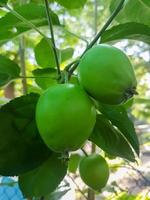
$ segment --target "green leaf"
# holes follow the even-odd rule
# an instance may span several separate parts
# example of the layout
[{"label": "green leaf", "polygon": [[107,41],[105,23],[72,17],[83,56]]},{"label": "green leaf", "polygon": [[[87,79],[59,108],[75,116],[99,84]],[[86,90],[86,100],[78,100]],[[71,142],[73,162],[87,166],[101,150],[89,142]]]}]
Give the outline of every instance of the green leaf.
[{"label": "green leaf", "polygon": [[142,41],[146,43],[150,44],[150,27],[149,27],[146,25],[138,23],[130,22],[128,23],[122,24],[115,26],[108,30],[102,35],[101,39],[101,43],[103,43],[113,41],[125,39],[129,39]]},{"label": "green leaf", "polygon": [[[125,3],[124,7],[121,11],[116,19],[119,23],[134,22],[140,23],[143,24],[150,26],[150,11],[149,0],[127,0]],[[110,7],[111,12],[112,11],[120,1],[118,0],[112,0]]]},{"label": "green leaf", "polygon": [[141,0],[142,3],[146,6],[150,8],[150,1],[148,0]]},{"label": "green leaf", "polygon": [[56,63],[54,54],[52,44],[51,39],[49,39],[49,45],[48,42],[44,39],[42,39],[37,45],[34,50],[35,54],[35,57],[37,62],[40,67],[47,68],[54,68],[56,67]]},{"label": "green leaf", "polygon": [[[31,30],[31,27],[27,24],[23,22],[12,14],[10,11],[9,13],[4,16],[5,17],[0,18],[0,25],[1,29],[0,34],[0,43],[3,43],[15,37],[24,32]],[[26,19],[31,22],[37,27],[46,26],[48,25],[47,18],[45,10],[45,6],[34,3],[31,3],[20,6],[19,6],[14,10],[17,12],[21,15]],[[54,25],[60,25],[59,19],[58,18],[56,14],[50,10],[50,14],[52,18],[52,21]]]},{"label": "green leaf", "polygon": [[0,87],[3,86],[8,83],[12,80],[18,77],[19,77],[20,71],[20,69],[18,65],[14,62],[9,59],[8,58],[1,55],[0,56]]},{"label": "green leaf", "polygon": [[19,177],[19,185],[25,197],[32,198],[30,197],[35,197],[44,196],[54,191],[58,186],[63,179],[66,174],[67,170],[67,166],[65,162],[63,162],[60,158],[60,154],[53,153],[46,162],[41,165],[40,167],[33,170]]},{"label": "green leaf", "polygon": [[137,154],[138,156],[139,154],[139,144],[137,136],[135,130],[134,125],[130,118],[129,117],[127,112],[124,107],[125,106],[112,106],[99,104],[99,108],[102,113],[112,122],[112,124],[118,128],[120,132],[121,132],[131,145]]},{"label": "green leaf", "polygon": [[68,48],[60,50],[60,59],[61,63],[62,63],[67,60],[71,58],[73,56],[74,50],[73,48]]},{"label": "green leaf", "polygon": [[83,8],[83,7],[85,4],[87,0],[76,0],[72,1],[68,0],[56,0],[59,4],[68,9],[74,9]]},{"label": "green leaf", "polygon": [[[44,39],[42,39],[37,45],[34,50],[35,54],[35,57],[37,62],[40,67],[45,68],[54,68],[56,67],[56,63],[54,54],[53,50],[52,43],[51,39],[49,39],[49,45],[48,42]],[[73,53],[73,49],[71,48],[65,48],[67,49],[63,49],[61,50],[57,49],[57,56],[58,54],[59,63],[61,63],[67,60],[72,57]]]},{"label": "green leaf", "polygon": [[48,158],[52,151],[49,150],[41,139],[35,121],[35,108],[39,95],[35,94],[29,94],[31,95],[22,96],[17,98],[13,100],[1,107],[0,112],[0,170],[0,175],[8,176],[12,176],[24,173],[35,168],[39,166]]},{"label": "green leaf", "polygon": [[78,167],[78,165],[81,159],[81,156],[78,154],[71,154],[70,159],[69,157],[68,168],[69,172],[74,173],[75,173]]},{"label": "green leaf", "polygon": [[37,85],[43,89],[46,89],[52,85],[57,84],[57,70],[55,69],[49,68],[45,68],[43,69],[37,69],[33,71],[32,70],[33,75],[37,78],[35,78],[35,83],[36,81]]},{"label": "green leaf", "polygon": [[130,161],[135,161],[134,153],[133,152],[127,141],[121,133],[115,128],[112,125],[108,119],[103,116],[105,115],[98,115],[97,118],[96,124],[92,134],[89,139],[108,154],[112,156],[118,156],[129,160]]},{"label": "green leaf", "polygon": [[0,6],[2,6],[6,4],[7,4],[8,0],[0,0]]}]

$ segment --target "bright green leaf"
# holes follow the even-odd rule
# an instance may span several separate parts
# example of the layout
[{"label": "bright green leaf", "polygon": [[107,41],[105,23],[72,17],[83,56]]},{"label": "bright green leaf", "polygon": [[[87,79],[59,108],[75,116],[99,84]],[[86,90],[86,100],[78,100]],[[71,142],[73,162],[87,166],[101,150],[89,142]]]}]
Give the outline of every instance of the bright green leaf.
[{"label": "bright green leaf", "polygon": [[127,141],[123,136],[117,129],[113,127],[109,120],[102,115],[98,115],[97,118],[96,124],[92,134],[89,139],[108,154],[112,156],[118,156],[129,160],[130,161],[135,161],[134,153],[133,152]]},{"label": "bright green leaf", "polygon": [[8,176],[12,176],[24,173],[37,167],[41,165],[49,156],[51,152],[42,141],[36,126],[35,119],[35,108],[39,95],[35,94],[29,94],[31,95],[22,96],[15,99],[11,101],[5,105],[1,107],[0,112],[0,170],[0,175]]},{"label": "bright green leaf", "polygon": [[18,77],[19,77],[20,71],[20,69],[18,65],[14,62],[9,59],[8,58],[1,55],[0,56],[0,87],[5,85],[6,84],[10,82],[8,81],[10,81]]},{"label": "bright green leaf", "polygon": [[135,130],[134,125],[130,118],[129,117],[127,112],[124,107],[125,106],[118,106],[100,105],[99,103],[99,108],[102,113],[111,121],[114,126],[116,126],[125,137],[131,145],[137,154],[138,156],[139,154],[139,144],[137,136]]},{"label": "bright green leaf", "polygon": [[[0,25],[1,29],[0,34],[0,43],[3,43],[13,38],[26,31],[32,30],[31,29],[31,27],[27,24],[23,22],[12,14],[12,13],[9,12],[9,13],[4,16],[5,17],[0,18]],[[17,12],[21,15],[26,19],[31,22],[37,27],[45,26],[48,25],[47,18],[45,10],[45,6],[34,3],[31,3],[20,6],[19,6],[14,10]],[[50,14],[52,18],[52,21],[54,25],[60,25],[59,20],[56,14],[50,10]]]},{"label": "bright green leaf", "polygon": [[142,41],[146,43],[150,44],[150,27],[147,26],[143,24],[131,22],[129,23],[121,24],[113,27],[105,32],[102,36],[101,39],[101,43],[103,43],[113,41],[125,39],[129,39]]},{"label": "bright green leaf", "polygon": [[52,68],[56,67],[56,63],[54,53],[53,51],[52,44],[51,40],[49,38],[49,45],[48,42],[44,39],[42,39],[37,45],[35,48],[35,57],[37,62],[40,67],[47,68]]},{"label": "bright green leaf", "polygon": [[25,197],[31,198],[32,197],[37,197],[44,196],[54,191],[58,186],[63,179],[66,174],[67,170],[67,164],[60,159],[60,154],[57,154],[53,153],[46,162],[42,164],[39,168],[34,169],[34,170],[27,173],[19,177],[19,185]]},{"label": "bright green leaf", "polygon": [[[53,51],[51,39],[49,39],[49,45],[48,42],[44,39],[42,39],[37,45],[34,50],[35,54],[35,57],[37,62],[40,67],[45,68],[54,68],[56,67],[56,63],[54,53]],[[59,63],[61,63],[67,60],[72,57],[73,53],[73,49],[71,48],[65,48],[67,49],[63,49],[61,50],[57,49],[57,52]]]},{"label": "bright green leaf", "polygon": [[61,63],[71,58],[73,55],[74,50],[71,48],[68,48],[60,50],[60,59]]},{"label": "bright green leaf", "polygon": [[68,168],[69,172],[74,173],[75,173],[78,167],[78,165],[81,159],[81,156],[78,154],[71,154],[70,159],[69,157]]},{"label": "bright green leaf", "polygon": [[32,70],[33,75],[37,78],[35,78],[35,83],[36,81],[37,85],[43,89],[47,89],[49,87],[54,84],[57,84],[57,70],[52,68],[45,68],[43,69],[37,69],[33,71]]},{"label": "bright green leaf", "polygon": [[[125,3],[124,7],[116,18],[116,19],[119,23],[134,22],[140,23],[143,24],[150,26],[150,11],[149,0],[127,0]],[[118,0],[112,0],[110,7],[111,12],[115,9],[116,5],[121,1]]]}]

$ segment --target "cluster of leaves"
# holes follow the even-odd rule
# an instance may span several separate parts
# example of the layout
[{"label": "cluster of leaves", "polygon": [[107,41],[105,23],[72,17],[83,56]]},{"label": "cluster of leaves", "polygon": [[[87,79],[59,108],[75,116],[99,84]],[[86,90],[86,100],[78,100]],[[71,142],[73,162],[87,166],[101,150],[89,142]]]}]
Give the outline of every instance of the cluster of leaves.
[{"label": "cluster of leaves", "polygon": [[[43,142],[39,134],[35,121],[35,107],[40,95],[31,93],[15,99],[0,108],[0,117],[1,121],[0,132],[1,137],[0,144],[0,174],[4,176],[19,176],[19,185],[26,197],[37,197],[46,195],[54,191],[65,176],[67,172],[67,167],[66,163],[61,162],[60,155],[49,150]],[[139,144],[133,123],[128,114],[130,103],[118,106],[111,106],[98,104],[97,109],[102,113],[97,116],[97,121],[93,132],[89,139],[105,152],[111,156],[120,157],[131,161],[135,161],[135,153],[139,156]],[[138,1],[132,0],[128,0],[118,16],[116,25],[105,31],[101,38],[101,43],[112,42],[124,39],[130,39],[142,41],[149,44],[150,42],[150,28],[149,11],[150,7],[149,0],[142,0]],[[36,27],[44,27],[48,25],[47,18],[43,1],[33,0],[24,5],[16,6],[0,18],[0,25],[1,29],[0,36],[0,46],[24,33],[31,31]],[[54,56],[52,43],[50,38],[43,37],[39,43],[34,47],[35,58],[39,68],[32,71],[35,77],[35,81],[41,89],[46,89],[51,85],[57,83],[56,61]],[[5,87],[11,81],[21,77],[20,69],[19,65],[5,56],[0,55],[0,87]],[[50,0],[51,3],[55,2],[69,10],[74,9],[82,9],[86,4],[86,0],[78,0],[74,1],[64,0]],[[57,49],[57,54],[59,59],[59,63],[63,63],[72,57],[74,50],[71,48]],[[50,10],[50,14],[52,19],[53,25],[63,28],[56,13]],[[113,11],[119,0],[113,0],[110,6],[110,11]],[[7,1],[3,0],[0,4],[8,10]],[[76,166],[69,164],[70,171],[75,172]],[[78,161],[81,159],[77,156],[70,157],[70,164],[73,158]],[[134,12],[131,10],[135,7]],[[10,5],[13,2],[10,0]]]}]

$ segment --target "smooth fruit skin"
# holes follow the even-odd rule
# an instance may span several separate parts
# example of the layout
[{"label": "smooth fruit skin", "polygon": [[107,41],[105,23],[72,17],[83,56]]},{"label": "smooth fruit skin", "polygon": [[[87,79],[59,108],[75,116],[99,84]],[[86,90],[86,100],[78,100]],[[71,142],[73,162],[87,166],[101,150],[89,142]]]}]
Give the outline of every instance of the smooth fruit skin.
[{"label": "smooth fruit skin", "polygon": [[91,100],[81,87],[76,85],[70,84],[59,84],[49,88],[41,95],[37,104],[36,111],[36,120],[39,132],[44,141],[49,148],[56,152],[74,151],[81,147],[86,140],[87,140],[91,133],[95,124],[96,118],[96,113],[95,108]]},{"label": "smooth fruit skin", "polygon": [[117,104],[124,102],[135,94],[135,90],[137,85],[137,83],[133,68],[128,58],[122,51],[115,47],[109,45],[103,44],[95,46],[86,52],[84,56],[82,57],[78,67],[78,74],[80,83],[89,94],[97,100],[103,103],[112,105]]},{"label": "smooth fruit skin", "polygon": [[87,157],[84,157],[80,162],[79,166],[79,170],[81,178],[84,182],[84,183],[90,187],[94,190],[99,191],[105,186],[108,180],[109,176],[109,168],[107,163],[105,159],[101,156],[97,154],[92,154]]}]

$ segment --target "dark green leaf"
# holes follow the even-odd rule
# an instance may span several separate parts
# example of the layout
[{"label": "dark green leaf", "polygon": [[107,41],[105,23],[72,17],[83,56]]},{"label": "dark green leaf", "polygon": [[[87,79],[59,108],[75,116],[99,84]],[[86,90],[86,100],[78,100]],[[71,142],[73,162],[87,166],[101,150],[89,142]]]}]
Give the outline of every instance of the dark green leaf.
[{"label": "dark green leaf", "polygon": [[138,156],[139,154],[139,144],[137,136],[135,130],[134,125],[130,118],[129,117],[127,112],[123,106],[118,106],[100,105],[99,103],[99,108],[102,113],[111,121],[114,126],[116,126],[125,137],[131,145],[137,154]]},{"label": "dark green leaf", "polygon": [[6,4],[7,4],[8,0],[0,0],[0,6],[2,6]]},{"label": "dark green leaf", "polygon": [[71,0],[73,1],[67,0],[56,0],[58,3],[68,9],[72,9],[83,8],[83,7],[85,4],[87,0]]},{"label": "dark green leaf", "polygon": [[[121,23],[131,22],[135,22],[143,24],[150,26],[150,11],[149,0],[127,0],[125,3],[124,7],[116,18],[117,21]],[[120,1],[118,0],[112,0],[111,7],[110,5],[110,10],[113,11],[116,6]]]},{"label": "dark green leaf", "polygon": [[129,160],[130,161],[135,161],[134,153],[133,152],[127,141],[123,136],[117,129],[113,127],[109,120],[102,115],[98,115],[97,118],[96,124],[92,134],[89,139],[102,149],[107,153],[112,156],[118,156]]},{"label": "dark green leaf", "polygon": [[[19,19],[15,17],[12,13],[9,12],[9,13],[4,16],[5,17],[0,18],[0,25],[1,29],[0,34],[0,43],[3,43],[10,39],[11,39],[26,31],[31,30],[31,27],[27,24],[23,22]],[[31,4],[26,4],[18,7],[14,10],[17,12],[21,15],[26,19],[33,23],[36,27],[44,26],[48,25],[47,18],[44,5],[40,5],[35,3],[29,3]],[[52,18],[52,21],[54,25],[60,25],[59,20],[56,14],[50,10],[50,14]]]},{"label": "dark green leaf", "polygon": [[129,23],[121,24],[113,27],[105,32],[102,36],[101,41],[101,43],[105,43],[106,42],[119,40],[124,39],[129,39],[142,41],[146,43],[150,44],[150,27],[147,26],[143,24],[131,22]]},{"label": "dark green leaf", "polygon": [[8,176],[12,176],[24,173],[41,165],[49,156],[51,152],[42,141],[37,129],[35,121],[35,108],[39,95],[35,94],[29,94],[31,95],[22,96],[11,101],[5,105],[1,107],[0,112],[0,170],[0,175]]},{"label": "dark green leaf", "polygon": [[52,44],[51,40],[49,38],[49,45],[48,42],[44,39],[42,39],[37,45],[35,48],[35,57],[37,62],[40,67],[47,68],[52,68],[56,67],[56,63],[54,53],[53,51]]},{"label": "dark green leaf", "polygon": [[148,0],[141,0],[141,2],[145,4],[145,6],[149,7],[150,9],[150,1]]},{"label": "dark green leaf", "polygon": [[70,159],[69,157],[68,168],[69,172],[74,173],[75,173],[78,167],[78,165],[81,159],[81,156],[78,154],[71,154]]},{"label": "dark green leaf", "polygon": [[67,166],[65,162],[63,162],[60,158],[60,154],[57,154],[53,153],[46,162],[42,164],[39,168],[34,169],[34,170],[27,173],[19,177],[19,185],[25,197],[32,198],[30,197],[35,197],[44,196],[54,191],[58,186],[63,179],[66,174],[67,170]]},{"label": "dark green leaf", "polygon": [[37,69],[33,71],[32,72],[35,77],[36,77],[35,80],[38,86],[42,88],[42,89],[46,89],[52,85],[55,84],[57,84],[57,70],[52,68],[46,68],[42,69]]},{"label": "dark green leaf", "polygon": [[10,81],[18,77],[19,77],[20,72],[20,68],[19,67],[16,63],[5,57],[1,55],[0,56],[0,87],[5,85],[6,84],[10,82],[8,81]]}]

